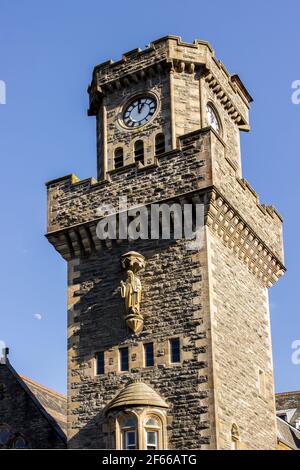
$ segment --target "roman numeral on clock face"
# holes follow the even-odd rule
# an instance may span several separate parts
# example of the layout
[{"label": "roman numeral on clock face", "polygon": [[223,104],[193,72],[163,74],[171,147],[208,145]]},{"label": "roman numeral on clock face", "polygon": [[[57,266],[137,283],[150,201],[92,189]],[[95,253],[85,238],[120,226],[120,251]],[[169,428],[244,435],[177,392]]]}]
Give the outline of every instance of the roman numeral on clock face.
[{"label": "roman numeral on clock face", "polygon": [[157,108],[157,102],[155,98],[151,96],[143,96],[136,98],[127,105],[124,110],[123,115],[123,120],[126,126],[130,128],[133,128],[145,125],[147,123],[151,120]]}]

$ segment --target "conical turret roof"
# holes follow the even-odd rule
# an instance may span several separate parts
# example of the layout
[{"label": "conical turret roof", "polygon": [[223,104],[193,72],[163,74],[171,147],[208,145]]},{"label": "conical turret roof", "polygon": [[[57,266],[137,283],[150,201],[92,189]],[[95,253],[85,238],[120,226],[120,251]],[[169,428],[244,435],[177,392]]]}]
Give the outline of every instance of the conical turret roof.
[{"label": "conical turret roof", "polygon": [[108,405],[107,410],[115,408],[121,408],[131,406],[153,406],[167,408],[170,406],[158,395],[158,393],[154,390],[148,385],[142,382],[135,382],[126,386]]}]

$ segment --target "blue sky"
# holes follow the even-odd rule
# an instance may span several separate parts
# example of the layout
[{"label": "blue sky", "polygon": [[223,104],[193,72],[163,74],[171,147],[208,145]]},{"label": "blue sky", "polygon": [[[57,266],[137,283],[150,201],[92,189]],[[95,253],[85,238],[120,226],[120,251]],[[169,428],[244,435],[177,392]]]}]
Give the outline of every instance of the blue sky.
[{"label": "blue sky", "polygon": [[0,336],[11,348],[10,358],[17,371],[60,391],[66,391],[66,264],[44,238],[46,227],[46,192],[43,182],[73,172],[82,178],[96,175],[95,120],[86,116],[88,101],[86,90],[94,65],[110,58],[117,60],[122,53],[137,47],[143,47],[151,41],[167,34],[180,35],[188,43],[198,38],[210,41],[218,56],[232,73],[238,73],[254,98],[251,115],[252,133],[242,134],[243,174],[260,195],[261,202],[275,205],[284,216],[286,265],[289,271],[270,292],[271,317],[276,385],[277,391],[300,389],[299,379],[300,367],[292,364],[292,342],[300,338],[299,301],[299,220],[298,215],[300,166],[299,161],[300,108],[291,102],[291,83],[300,78],[299,33],[300,3],[296,1],[268,2],[253,0],[247,5],[239,0],[216,0],[212,2],[197,0],[153,0],[147,3],[135,0],[109,2],[68,0],[62,1],[0,0],[0,79],[5,81],[7,88],[7,104],[0,106],[0,152],[1,160],[0,211],[2,220],[0,236],[1,248],[1,309]]}]

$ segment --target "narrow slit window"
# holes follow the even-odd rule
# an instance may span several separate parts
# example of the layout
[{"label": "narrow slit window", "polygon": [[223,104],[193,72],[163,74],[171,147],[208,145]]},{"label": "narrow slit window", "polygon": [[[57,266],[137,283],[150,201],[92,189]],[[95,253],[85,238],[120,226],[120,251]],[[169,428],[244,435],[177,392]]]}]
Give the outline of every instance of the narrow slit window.
[{"label": "narrow slit window", "polygon": [[239,450],[240,446],[240,435],[239,428],[234,422],[231,429],[231,449],[234,450]]},{"label": "narrow slit window", "polygon": [[142,162],[140,163],[144,164],[144,144],[142,140],[139,140],[135,142],[134,151],[135,158],[135,162]]},{"label": "narrow slit window", "polygon": [[105,370],[104,363],[104,351],[100,351],[102,352],[98,352],[96,356],[96,371],[97,375],[99,375],[104,374]]},{"label": "narrow slit window", "polygon": [[116,150],[115,148],[114,159],[114,165],[115,169],[116,169],[120,168],[124,166],[124,159],[123,148],[119,147]]},{"label": "narrow slit window", "polygon": [[258,374],[258,387],[259,395],[262,397],[266,396],[265,395],[265,374],[263,370],[259,369]]},{"label": "narrow slit window", "polygon": [[145,362],[145,366],[148,367],[154,366],[154,354],[153,343],[148,343],[144,345],[144,352]]},{"label": "narrow slit window", "polygon": [[128,348],[122,348],[119,350],[120,356],[120,370],[123,371],[128,371],[129,369],[129,357]]},{"label": "narrow slit window", "polygon": [[163,133],[160,133],[156,135],[155,142],[155,154],[157,155],[161,154],[165,152],[165,137]]},{"label": "narrow slit window", "polygon": [[179,338],[172,338],[170,341],[170,357],[171,363],[179,363],[180,361],[180,342]]}]

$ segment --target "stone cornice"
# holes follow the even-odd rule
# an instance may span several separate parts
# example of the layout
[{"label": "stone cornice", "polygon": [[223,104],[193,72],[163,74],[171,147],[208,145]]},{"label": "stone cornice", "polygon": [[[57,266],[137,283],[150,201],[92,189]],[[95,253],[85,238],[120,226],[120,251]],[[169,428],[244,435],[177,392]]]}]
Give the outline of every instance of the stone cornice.
[{"label": "stone cornice", "polygon": [[242,116],[242,115],[236,107],[229,96],[224,89],[212,72],[213,71],[208,71],[205,77],[205,80],[214,93],[221,104],[232,120],[243,130],[249,130],[246,118]]},{"label": "stone cornice", "polygon": [[238,88],[241,92],[242,99],[245,99],[246,97],[246,103],[251,103],[253,102],[253,98],[252,97],[249,93],[245,86],[241,80],[238,74],[236,74],[231,76],[231,81],[235,84],[236,84]]},{"label": "stone cornice", "polygon": [[[150,63],[147,65],[143,65],[128,72],[125,68],[123,74],[108,78],[107,75],[101,78],[94,77],[92,83],[88,88],[88,92],[90,97],[90,104],[88,114],[90,116],[96,115],[100,104],[104,95],[126,88],[150,77],[152,77],[165,70],[178,73],[184,73],[193,74],[200,71],[204,76],[206,81],[232,120],[243,130],[249,130],[247,120],[239,111],[234,103],[215,77],[210,69],[206,61],[199,62],[194,60],[186,59],[178,59],[165,57],[163,58],[157,58],[155,62]],[[235,81],[229,79],[229,84],[233,87],[233,92],[237,92],[242,88],[235,85]],[[239,94],[248,107],[250,101],[246,100],[239,91]]]},{"label": "stone cornice", "polygon": [[[201,191],[197,190],[173,198],[159,201],[162,204],[178,200],[182,205],[190,202],[194,204],[205,203],[205,223],[223,242],[229,249],[233,251],[236,255],[261,282],[266,287],[270,287],[286,272],[283,264],[267,245],[256,235],[255,231],[229,203],[216,188],[212,187]],[[97,237],[96,230],[97,224],[101,218],[99,218],[57,231],[48,233],[46,237],[64,259],[68,261],[75,257],[89,256],[96,251],[111,248],[112,244],[123,242],[116,240],[101,240]]]},{"label": "stone cornice", "polygon": [[259,278],[265,287],[271,287],[284,273],[286,269],[282,263],[267,245],[257,236],[255,232],[250,226],[215,188],[211,197],[206,220],[206,225],[222,239],[224,244],[235,253],[240,260],[247,264],[248,268],[255,276]]},{"label": "stone cornice", "polygon": [[109,68],[115,69],[127,63],[130,59],[137,60],[137,59],[141,60],[145,57],[150,54],[156,54],[158,50],[160,50],[162,45],[165,45],[165,50],[169,52],[168,41],[174,41],[177,46],[183,46],[184,48],[188,48],[196,50],[199,49],[199,46],[203,46],[207,48],[210,54],[214,57],[214,51],[211,45],[207,41],[201,40],[196,40],[192,43],[187,43],[182,41],[181,37],[174,35],[167,35],[151,42],[144,50],[137,48],[130,51],[123,53],[121,59],[115,62],[112,60],[108,60],[95,66],[93,72],[93,78],[97,74],[95,73],[105,71]]},{"label": "stone cornice", "polygon": [[[99,103],[105,94],[117,91],[152,76],[156,75],[166,67],[178,73],[183,72],[191,74],[200,70],[204,73],[208,73],[212,70],[219,71],[224,77],[233,93],[248,107],[252,99],[239,77],[236,75],[231,76],[222,62],[216,59],[213,49],[207,41],[195,40],[192,44],[183,42],[179,36],[175,36],[169,35],[152,42],[143,50],[138,48],[130,51],[123,54],[121,59],[115,62],[111,60],[106,61],[96,66],[93,71],[92,82],[88,88],[88,92],[90,96],[90,107],[88,113],[90,115],[95,115],[99,106]],[[235,108],[229,107],[229,112],[233,119],[238,120],[240,116],[240,126],[247,125],[247,120],[244,124],[244,116],[236,115],[236,103]]]},{"label": "stone cornice", "polygon": [[123,69],[125,73],[107,79],[107,76],[98,78],[97,76],[94,77],[92,82],[88,88],[88,92],[90,97],[90,104],[88,114],[90,116],[96,115],[103,96],[108,93],[112,93],[128,87],[131,85],[147,79],[148,77],[152,77],[166,69],[170,69],[172,67],[172,63],[166,58],[157,58],[156,61],[127,72],[127,69]]}]

